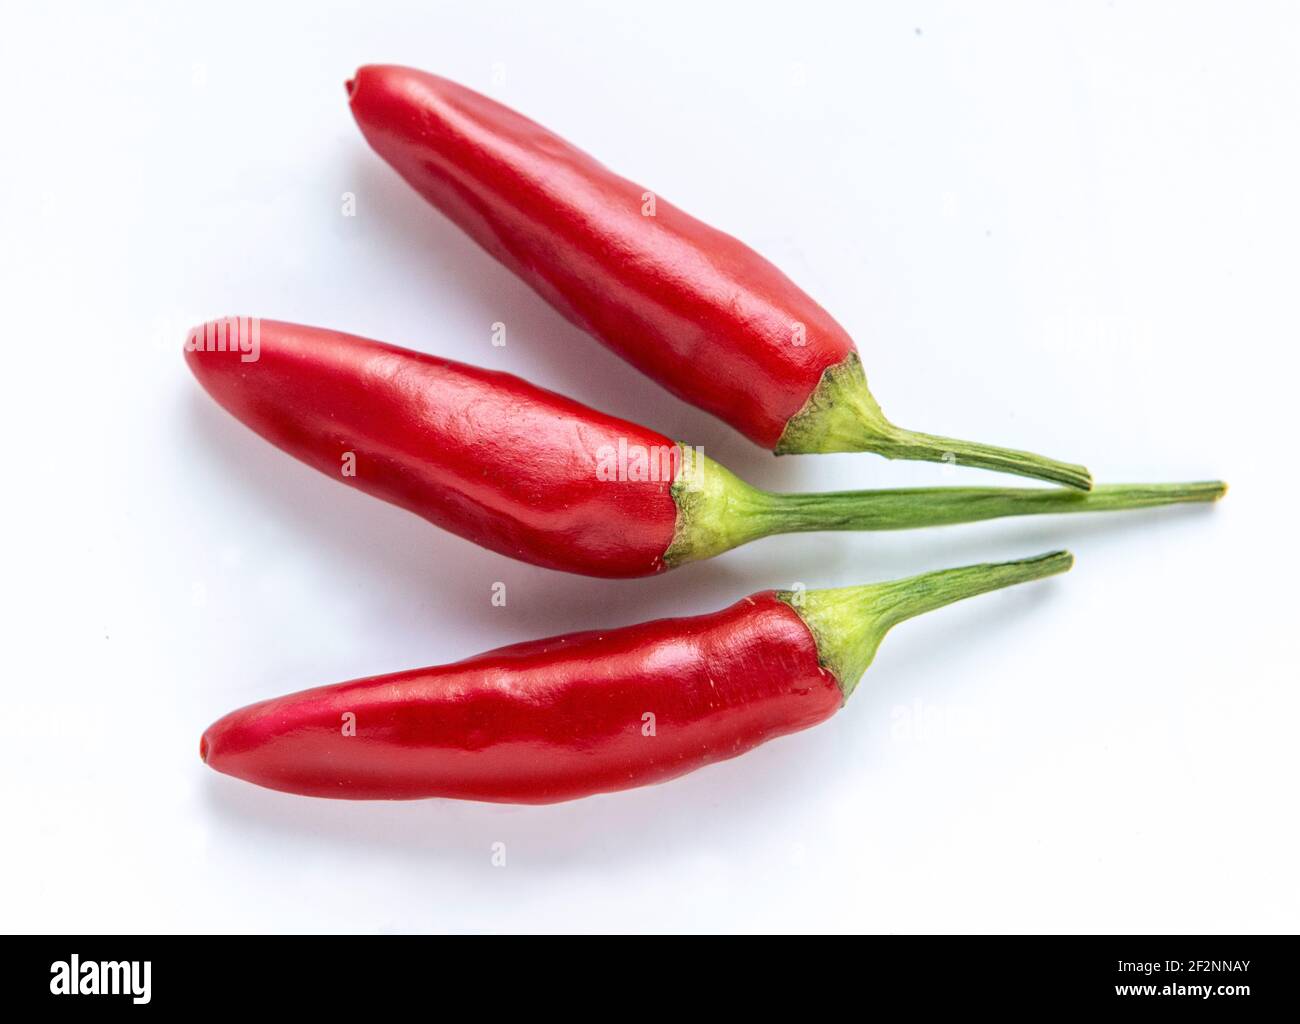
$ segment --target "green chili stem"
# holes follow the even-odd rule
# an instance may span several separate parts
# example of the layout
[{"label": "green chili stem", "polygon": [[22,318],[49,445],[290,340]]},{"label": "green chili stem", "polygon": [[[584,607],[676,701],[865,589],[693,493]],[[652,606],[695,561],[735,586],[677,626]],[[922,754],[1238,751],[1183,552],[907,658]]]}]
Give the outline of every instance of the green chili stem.
[{"label": "green chili stem", "polygon": [[873,659],[883,637],[894,625],[920,614],[983,593],[1065,572],[1073,565],[1073,555],[1063,550],[1028,559],[1002,563],[989,563],[938,571],[884,583],[796,593],[787,591],[778,595],[793,608],[812,632],[821,663],[836,677],[846,700]]},{"label": "green chili stem", "polygon": [[1053,459],[1033,453],[905,430],[890,424],[887,431],[873,442],[871,450],[887,458],[941,462],[997,471],[1040,479],[1087,491],[1092,486],[1092,476],[1086,467]]},{"label": "green chili stem", "polygon": [[868,388],[858,354],[852,352],[840,363],[827,369],[806,404],[787,423],[775,447],[776,454],[799,454],[868,451],[890,458],[946,462],[1033,477],[1085,490],[1092,486],[1091,474],[1085,467],[1018,450],[926,434],[898,428],[886,418]]},{"label": "green chili stem", "polygon": [[871,602],[873,615],[887,629],[914,616],[987,592],[1065,572],[1073,566],[1073,555],[1064,550],[1047,553],[1027,559],[1001,563],[987,563],[933,572],[872,586]]},{"label": "green chili stem", "polygon": [[1215,501],[1225,493],[1226,485],[1219,481],[1189,483],[1100,485],[1087,492],[1071,488],[982,488],[976,487],[920,488],[804,494],[767,494],[768,505],[754,513],[764,523],[766,534],[834,530],[891,530],[954,524],[1013,516],[1129,510],[1173,504]]},{"label": "green chili stem", "polygon": [[675,481],[671,490],[679,512],[674,537],[663,558],[671,566],[707,558],[763,537],[792,532],[907,529],[970,522],[1010,516],[1129,510],[1173,504],[1215,501],[1225,493],[1226,485],[1219,482],[1102,485],[1086,492],[1067,488],[988,488],[972,487],[918,488],[802,494],[771,493],[754,488],[711,459],[697,453],[692,462],[693,471]]}]

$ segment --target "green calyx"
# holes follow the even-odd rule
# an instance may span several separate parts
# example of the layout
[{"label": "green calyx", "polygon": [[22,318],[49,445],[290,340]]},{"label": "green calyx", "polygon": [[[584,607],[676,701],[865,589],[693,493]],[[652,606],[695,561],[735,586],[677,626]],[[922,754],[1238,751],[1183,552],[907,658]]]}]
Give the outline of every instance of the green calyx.
[{"label": "green calyx", "polygon": [[776,531],[771,528],[770,508],[774,496],[751,486],[720,464],[688,446],[678,445],[681,456],[680,468],[671,488],[671,494],[677,507],[677,518],[673,540],[664,555],[664,561],[670,567],[711,557]]},{"label": "green calyx", "polygon": [[1130,510],[1174,504],[1214,502],[1225,493],[1226,485],[1218,481],[1188,483],[1103,485],[1086,492],[1068,488],[989,488],[967,487],[919,488],[803,494],[778,494],[757,489],[698,451],[682,445],[681,468],[670,490],[678,509],[674,537],[663,558],[669,567],[708,558],[761,537],[794,532],[903,529],[954,524],[1013,516]]},{"label": "green calyx", "polygon": [[869,390],[860,359],[855,351],[840,363],[827,369],[803,408],[788,421],[775,449],[777,454],[799,454],[870,451],[888,458],[952,463],[1031,477],[1085,490],[1092,486],[1091,474],[1085,467],[1054,460],[1032,453],[909,431],[896,427],[886,419]]},{"label": "green calyx", "polygon": [[976,595],[1067,571],[1073,565],[1073,556],[1064,550],[1024,560],[974,565],[928,573],[914,577],[877,584],[801,592],[779,592],[777,596],[791,606],[808,627],[813,636],[821,665],[835,676],[846,701],[873,660],[881,640],[894,625],[915,616]]}]

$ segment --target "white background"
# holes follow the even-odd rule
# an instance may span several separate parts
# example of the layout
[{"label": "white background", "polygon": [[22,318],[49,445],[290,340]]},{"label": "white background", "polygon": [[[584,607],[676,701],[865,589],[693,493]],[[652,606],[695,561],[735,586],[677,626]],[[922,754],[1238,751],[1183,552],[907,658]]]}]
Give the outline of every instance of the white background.
[{"label": "white background", "polygon": [[[929,4],[515,3],[120,5],[10,5],[0,44],[5,529],[0,921],[5,930],[515,930],[1218,931],[1298,929],[1295,463],[1300,25],[1294,5],[1254,3]],[[775,460],[704,414],[675,400],[568,324],[428,207],[367,148],[349,115],[343,82],[363,62],[402,62],[439,72],[515,106],[673,202],[744,239],[787,270],[855,335],[879,401],[898,424],[1086,461],[1100,481],[1226,478],[1234,489],[1221,505],[1098,518],[1019,520],[911,533],[782,537],[656,579],[610,582],[547,573],[482,550],[295,463],[216,408],[186,372],[180,349],[188,325],[235,312],[326,325],[502,369],[695,443],[757,484],[788,489],[1018,481],[983,473],[855,455]],[[265,791],[206,770],[196,748],[208,722],[243,703],[316,684],[444,661],[531,637],[715,609],[759,588],[864,582],[1069,545],[1079,562],[1069,576],[972,601],[899,627],[847,707],[826,725],[657,788],[544,807],[319,802]],[[489,606],[494,581],[508,584],[508,608]],[[508,324],[507,348],[490,346],[492,322]]]}]

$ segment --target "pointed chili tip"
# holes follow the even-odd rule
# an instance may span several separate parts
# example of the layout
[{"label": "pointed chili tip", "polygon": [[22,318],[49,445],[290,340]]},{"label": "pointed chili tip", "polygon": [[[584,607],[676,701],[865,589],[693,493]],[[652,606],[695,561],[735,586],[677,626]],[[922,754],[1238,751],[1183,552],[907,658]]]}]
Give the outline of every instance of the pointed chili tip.
[{"label": "pointed chili tip", "polygon": [[262,319],[257,317],[228,316],[209,321],[192,328],[185,334],[184,355],[192,370],[203,379],[199,369],[201,365],[223,365],[233,361],[246,364],[258,361],[261,354]]},{"label": "pointed chili tip", "polygon": [[186,332],[183,350],[183,356],[193,372],[198,373],[199,357],[204,350],[205,340],[208,328],[206,322],[191,328]]}]

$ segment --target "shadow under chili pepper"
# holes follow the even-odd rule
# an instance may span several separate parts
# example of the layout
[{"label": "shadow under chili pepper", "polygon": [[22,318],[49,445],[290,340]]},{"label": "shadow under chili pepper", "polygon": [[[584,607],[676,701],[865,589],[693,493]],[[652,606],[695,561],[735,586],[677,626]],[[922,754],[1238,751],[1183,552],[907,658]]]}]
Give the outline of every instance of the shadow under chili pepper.
[{"label": "shadow under chili pepper", "polygon": [[[754,590],[783,585],[783,579],[764,579],[761,567],[746,573],[743,560],[726,567],[723,560],[687,566],[664,575],[634,579],[602,579],[562,573],[510,559],[443,530],[420,517],[330,479],[274,447],[232,418],[196,387],[189,404],[189,429],[198,437],[189,448],[214,462],[216,474],[236,489],[253,492],[256,499],[246,502],[258,520],[275,519],[305,547],[336,566],[340,597],[363,593],[374,609],[366,614],[383,623],[408,617],[414,608],[423,616],[422,631],[430,637],[453,632],[457,621],[481,625],[485,614],[516,635],[502,635],[501,644],[579,629],[584,622],[614,624],[623,613],[628,621],[714,610]],[[506,583],[508,598],[504,609],[490,605],[491,586],[498,581]],[[691,594],[692,607],[682,605],[683,581]]]},{"label": "shadow under chili pepper", "polygon": [[[825,729],[781,739],[749,754],[660,785],[544,806],[496,805],[447,800],[366,803],[313,799],[271,792],[210,773],[204,783],[206,800],[224,824],[222,842],[266,842],[288,859],[309,855],[322,844],[416,867],[428,881],[429,927],[436,927],[438,889],[468,885],[485,892],[511,882],[531,889],[580,867],[597,868],[604,863],[647,868],[681,851],[727,857],[732,850],[771,840],[774,829],[806,834],[799,824],[836,794],[825,784],[835,770],[838,745]],[[505,855],[507,871],[498,870],[492,858]],[[855,729],[838,730],[850,737]]]},{"label": "shadow under chili pepper", "polygon": [[449,579],[479,578],[487,572],[481,564],[494,554],[461,541],[456,549],[440,550],[438,531],[420,518],[341,485],[280,451],[232,418],[199,389],[193,389],[190,427],[199,437],[191,449],[216,463],[216,472],[233,487],[255,492],[258,518],[281,519],[306,549],[319,549],[320,557],[338,563],[340,591],[366,586],[366,580],[383,581],[379,601],[387,605],[425,604]]},{"label": "shadow under chili pepper", "polygon": [[[575,869],[605,864],[652,865],[674,855],[712,855],[724,862],[734,849],[753,849],[787,833],[793,848],[807,831],[806,821],[840,813],[847,794],[893,784],[888,749],[877,749],[889,708],[906,701],[934,676],[934,643],[958,652],[963,663],[975,665],[1045,610],[1055,588],[1047,587],[954,609],[912,629],[913,641],[880,658],[885,672],[867,678],[851,703],[828,722],[663,784],[550,805],[532,806],[441,800],[382,802],[315,799],[270,791],[208,772],[203,779],[204,799],[227,825],[220,842],[273,844],[286,860],[309,855],[323,842],[361,855],[376,854],[420,867],[429,888],[422,894],[430,908],[426,928],[438,928],[438,899],[444,887],[483,884],[474,895],[504,900]],[[831,868],[813,856],[797,866],[810,874]],[[492,858],[504,853],[507,871],[498,870]],[[442,876],[428,870],[431,862],[448,871]],[[826,858],[840,859],[842,850],[826,850]]]}]

